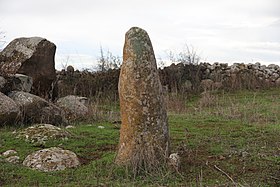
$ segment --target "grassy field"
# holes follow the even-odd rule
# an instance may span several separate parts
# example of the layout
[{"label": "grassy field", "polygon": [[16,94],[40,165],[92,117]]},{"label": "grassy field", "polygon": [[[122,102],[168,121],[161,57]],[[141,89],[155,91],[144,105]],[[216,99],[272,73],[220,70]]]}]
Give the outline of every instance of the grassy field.
[{"label": "grassy field", "polygon": [[[180,152],[182,164],[179,172],[166,169],[159,173],[149,174],[134,177],[127,169],[114,165],[114,159],[117,148],[120,124],[105,122],[84,123],[76,124],[74,129],[69,129],[73,136],[67,140],[47,142],[46,147],[58,146],[75,152],[79,157],[82,163],[80,167],[63,171],[47,173],[32,170],[25,167],[4,162],[0,156],[0,186],[274,186],[280,186],[280,89],[262,91],[241,91],[233,93],[207,93],[202,95],[189,97],[169,97],[169,121],[172,152]],[[28,154],[36,150],[42,149],[42,147],[35,147],[24,141],[16,138],[12,133],[15,129],[14,127],[1,127],[0,132],[0,153],[10,149],[17,150],[22,162]],[[97,128],[101,125],[104,129]],[[106,106],[106,110],[111,107]]]}]

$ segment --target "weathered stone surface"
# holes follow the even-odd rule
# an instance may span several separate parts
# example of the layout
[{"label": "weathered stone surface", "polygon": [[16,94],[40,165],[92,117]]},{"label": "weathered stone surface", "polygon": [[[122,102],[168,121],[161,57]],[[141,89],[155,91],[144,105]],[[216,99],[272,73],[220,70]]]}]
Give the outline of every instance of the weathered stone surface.
[{"label": "weathered stone surface", "polygon": [[27,76],[22,74],[16,74],[12,76],[14,77],[14,78],[19,80],[19,83],[18,84],[14,84],[13,91],[19,91],[30,92],[32,87],[33,83],[32,77]]},{"label": "weathered stone surface", "polygon": [[122,123],[121,127],[120,136],[119,149],[116,160],[116,163],[130,166],[137,170],[143,167],[149,170],[156,169],[159,165],[164,163],[169,154],[169,133],[166,109],[163,96],[162,87],[160,82],[155,58],[151,41],[146,31],[136,27],[133,27],[126,33],[123,54],[123,62],[120,75],[119,84],[119,91],[121,114]]},{"label": "weathered stone surface", "polygon": [[175,169],[177,172],[180,168],[181,163],[181,159],[178,153],[172,153],[172,155],[171,153],[169,157],[169,161],[168,163],[171,168],[171,169]]},{"label": "weathered stone surface", "polygon": [[15,156],[12,156],[5,158],[5,161],[15,164],[16,164],[20,163],[20,159],[19,156],[13,155]]},{"label": "weathered stone surface", "polygon": [[25,129],[17,133],[18,134],[17,136],[18,138],[22,138],[31,143],[35,145],[44,145],[48,140],[52,140],[56,139],[67,140],[69,136],[70,138],[70,133],[58,127],[54,126],[50,124],[39,124],[32,126]]},{"label": "weathered stone surface", "polygon": [[16,164],[20,162],[20,160],[19,156],[15,155],[17,154],[17,151],[13,150],[8,150],[3,153],[2,154],[3,158],[4,157],[6,158],[4,159],[6,162],[10,162],[11,163]]},{"label": "weathered stone surface", "polygon": [[18,153],[14,150],[9,150],[5,151],[3,154],[2,152],[2,156],[7,157]]},{"label": "weathered stone surface", "polygon": [[30,92],[32,87],[33,82],[31,77],[21,74],[15,74],[13,75],[6,76],[4,77],[0,77],[0,92],[1,92],[7,95],[9,92],[14,91],[19,91]]},{"label": "weathered stone surface", "polygon": [[23,162],[23,165],[33,169],[45,172],[57,171],[66,169],[67,168],[73,168],[79,166],[80,164],[79,160],[77,156],[74,152],[68,150],[64,150],[60,148],[54,147],[50,148],[37,151],[27,156]]},{"label": "weathered stone surface", "polygon": [[19,118],[20,112],[20,108],[12,99],[0,92],[0,126],[6,125],[8,124],[12,124],[16,123]]},{"label": "weathered stone surface", "polygon": [[57,99],[57,106],[58,106],[64,110],[67,119],[77,119],[85,117],[88,113],[88,108],[86,105],[87,99],[86,97],[82,97],[71,95],[65,97]]},{"label": "weathered stone surface", "polygon": [[0,90],[2,90],[5,86],[7,82],[7,81],[4,77],[0,76]]},{"label": "weathered stone surface", "polygon": [[49,93],[51,90],[51,86],[52,82],[56,79],[54,58],[56,49],[56,46],[51,42],[43,38],[37,37],[33,37],[29,38],[18,38],[9,43],[7,47],[2,51],[0,53],[0,68],[2,74],[14,74],[18,73],[27,75],[33,78],[33,83],[32,93],[33,93],[42,97],[49,97]]},{"label": "weathered stone surface", "polygon": [[65,124],[66,122],[65,118],[64,113],[60,108],[49,102],[35,95],[26,92],[18,91],[14,91],[10,93],[9,92],[9,97],[13,99],[21,108],[23,120],[24,123],[48,123],[56,125],[59,124]]}]

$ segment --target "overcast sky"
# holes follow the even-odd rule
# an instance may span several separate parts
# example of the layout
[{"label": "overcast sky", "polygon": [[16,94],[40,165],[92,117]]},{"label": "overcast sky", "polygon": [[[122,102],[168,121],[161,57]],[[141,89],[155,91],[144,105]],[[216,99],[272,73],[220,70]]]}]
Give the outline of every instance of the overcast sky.
[{"label": "overcast sky", "polygon": [[154,0],[73,0],[0,0],[0,29],[6,33],[6,44],[18,37],[25,37],[38,36],[46,38],[57,45],[56,62],[56,68],[60,69],[62,64],[67,61],[76,68],[92,68],[100,52],[100,45],[105,51],[109,50],[115,55],[122,55],[125,33],[131,26],[137,26],[146,30],[149,34],[152,41],[156,57],[166,59],[166,51],[181,51],[185,44],[192,45],[199,53],[203,60],[211,62],[242,62],[249,63],[258,61],[265,64],[273,63],[280,64],[280,0]]}]

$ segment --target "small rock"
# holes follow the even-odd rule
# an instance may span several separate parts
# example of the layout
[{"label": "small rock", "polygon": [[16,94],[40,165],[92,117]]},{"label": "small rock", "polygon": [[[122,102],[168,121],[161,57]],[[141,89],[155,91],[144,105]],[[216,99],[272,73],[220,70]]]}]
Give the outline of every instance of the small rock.
[{"label": "small rock", "polygon": [[64,128],[69,129],[71,129],[76,128],[74,126],[70,125],[69,125]]},{"label": "small rock", "polygon": [[20,163],[20,159],[19,156],[11,156],[7,158],[5,158],[5,162],[6,161],[10,163],[16,164]]},{"label": "small rock", "polygon": [[106,127],[102,126],[98,126],[99,129],[104,129]]},{"label": "small rock", "polygon": [[3,153],[1,154],[5,157],[7,157],[11,155],[17,154],[18,153],[14,150],[8,150]]},{"label": "small rock", "polygon": [[23,162],[23,165],[33,169],[45,172],[57,171],[66,169],[67,168],[73,168],[79,166],[80,164],[79,160],[77,156],[74,152],[68,150],[64,150],[60,148],[56,147],[52,147],[52,148],[45,149],[37,151],[27,156]]},{"label": "small rock", "polygon": [[250,154],[246,151],[243,151],[241,154],[242,157],[246,157]]},{"label": "small rock", "polygon": [[178,171],[180,167],[181,162],[180,159],[181,161],[179,154],[177,153],[172,153],[171,155],[170,153],[169,160],[169,165]]}]

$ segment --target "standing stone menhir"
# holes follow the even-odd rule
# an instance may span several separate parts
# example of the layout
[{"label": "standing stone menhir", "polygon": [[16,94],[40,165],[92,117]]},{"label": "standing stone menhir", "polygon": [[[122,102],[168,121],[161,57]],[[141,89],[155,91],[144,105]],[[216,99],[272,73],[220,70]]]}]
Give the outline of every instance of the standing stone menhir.
[{"label": "standing stone menhir", "polygon": [[154,53],[151,41],[146,31],[140,28],[134,27],[125,34],[125,42],[123,50],[123,62],[120,75],[119,84],[119,92],[122,124],[121,126],[119,148],[116,160],[117,164],[129,166],[137,173],[141,170],[152,171],[164,164],[169,154],[169,133],[167,115],[163,95],[162,88],[159,77]]}]

